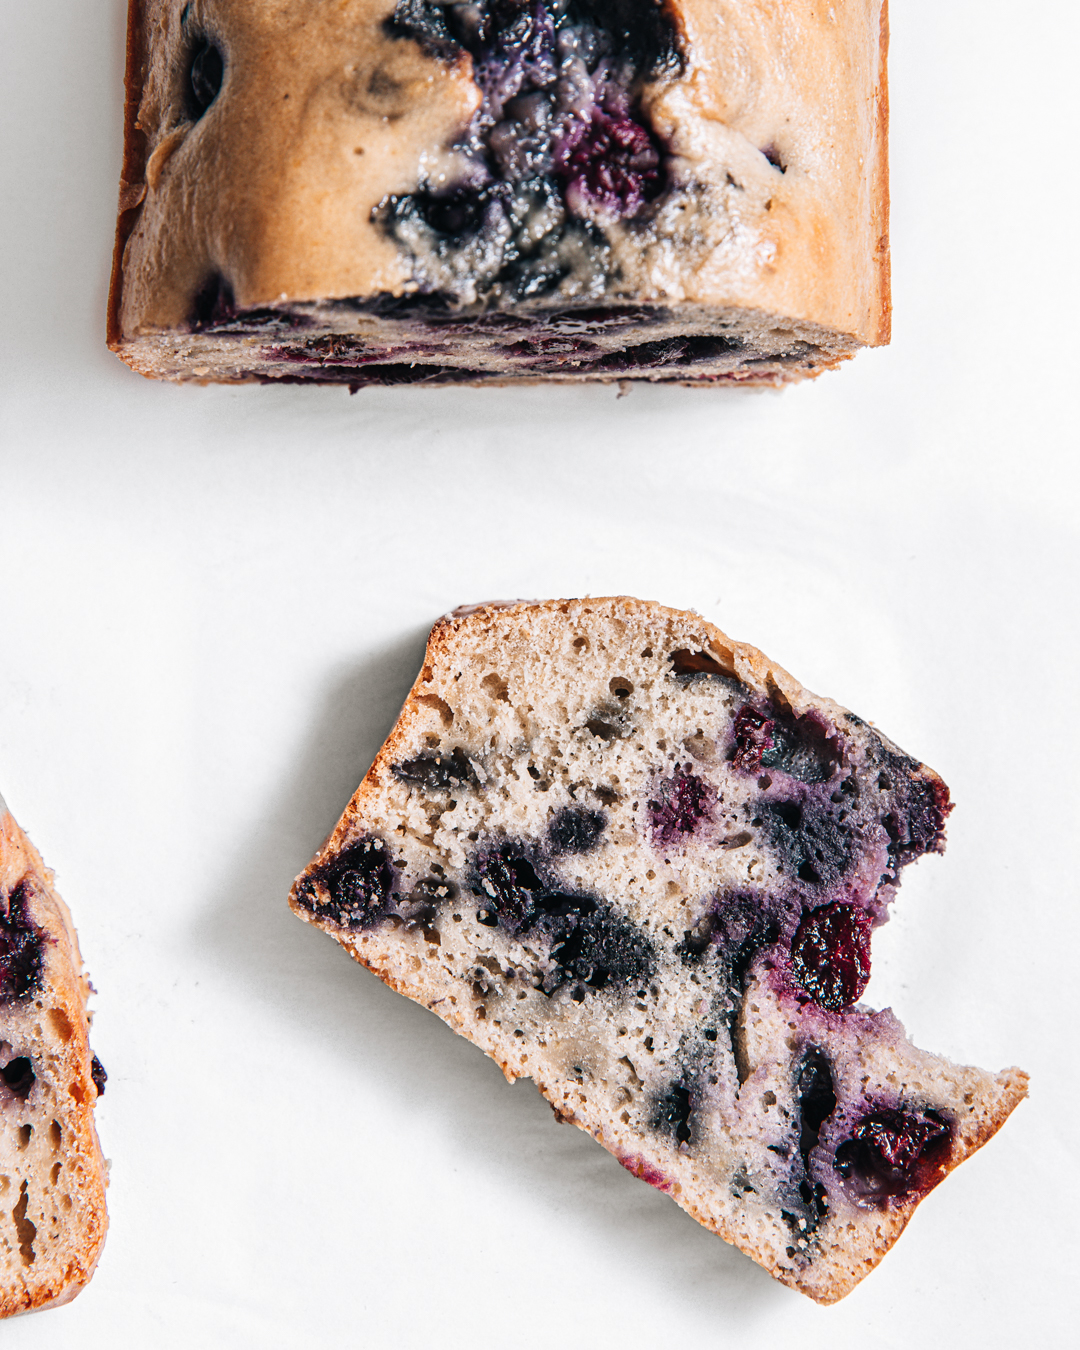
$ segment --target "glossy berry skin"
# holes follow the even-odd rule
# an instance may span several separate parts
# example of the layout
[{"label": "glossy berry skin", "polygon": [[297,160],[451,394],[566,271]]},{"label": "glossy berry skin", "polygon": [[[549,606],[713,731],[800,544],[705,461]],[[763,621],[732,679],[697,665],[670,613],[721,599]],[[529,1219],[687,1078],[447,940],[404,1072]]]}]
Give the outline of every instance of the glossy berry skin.
[{"label": "glossy berry skin", "polygon": [[835,1169],[844,1178],[849,1195],[862,1206],[879,1205],[891,1199],[929,1190],[942,1176],[941,1164],[948,1158],[952,1131],[947,1121],[934,1111],[915,1112],[892,1108],[880,1108],[863,1117],[854,1128],[850,1138],[840,1145],[835,1154]]},{"label": "glossy berry skin", "polygon": [[796,931],[791,948],[791,978],[819,1007],[838,1013],[859,1000],[870,978],[871,920],[864,911],[852,905],[835,902],[805,913]]},{"label": "glossy berry skin", "polygon": [[749,773],[757,772],[761,765],[763,755],[773,744],[774,721],[747,704],[735,716],[734,727],[735,751],[732,760],[733,766],[738,770]]}]

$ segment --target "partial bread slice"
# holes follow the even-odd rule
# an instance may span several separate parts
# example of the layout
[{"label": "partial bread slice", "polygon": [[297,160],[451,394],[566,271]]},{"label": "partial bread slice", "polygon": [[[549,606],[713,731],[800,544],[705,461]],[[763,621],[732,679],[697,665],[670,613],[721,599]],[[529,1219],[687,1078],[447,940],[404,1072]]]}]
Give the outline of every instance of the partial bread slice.
[{"label": "partial bread slice", "polygon": [[105,1072],[88,1047],[87,997],[90,991],[68,910],[53,888],[52,876],[0,797],[0,1317],[69,1302],[91,1278],[106,1236],[106,1168],[95,1131],[93,1108],[105,1084]]},{"label": "partial bread slice", "polygon": [[903,868],[924,852],[941,850],[950,797],[941,779],[853,714],[807,691],[755,649],[733,642],[697,615],[619,598],[470,606],[442,619],[432,630],[424,665],[393,731],[325,847],[294,885],[290,904],[394,988],[428,1007],[495,1058],[509,1078],[531,1075],[560,1118],[585,1128],[624,1165],[791,1286],[826,1304],[843,1296],[882,1258],[928,1190],[992,1135],[1025,1093],[1026,1074],[962,1068],[911,1047],[894,1015],[856,1005],[869,977],[871,931],[885,919]]}]

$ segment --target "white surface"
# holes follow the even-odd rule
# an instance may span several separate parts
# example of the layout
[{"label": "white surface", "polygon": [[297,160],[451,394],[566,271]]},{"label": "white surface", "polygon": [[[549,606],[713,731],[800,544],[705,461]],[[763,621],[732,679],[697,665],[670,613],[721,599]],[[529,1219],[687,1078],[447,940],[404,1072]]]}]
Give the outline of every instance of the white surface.
[{"label": "white surface", "polygon": [[[1075,110],[1076,6],[910,0],[895,7],[893,55],[895,345],[784,396],[662,390],[388,391],[175,389],[143,382],[103,350],[102,329],[120,149],[122,0],[4,3],[4,415],[0,481],[0,785],[59,877],[99,992],[93,1040],[111,1075],[98,1120],[112,1170],[110,1235],[96,1280],[72,1306],[4,1326],[6,1347],[416,1347],[796,1344],[802,1350],[923,1346],[1068,1345],[1074,1325],[1079,1106],[1072,1022],[1077,964],[1077,490],[1074,349],[1077,193],[1068,120]],[[452,604],[497,596],[616,592],[694,607],[867,717],[943,773],[957,798],[948,853],[909,870],[894,922],[876,938],[872,1002],[891,1002],[921,1044],[991,1068],[1018,1062],[1033,1073],[1032,1096],[995,1140],[926,1201],[886,1263],[843,1303],[827,1311],[782,1288],[552,1115],[527,1081],[510,1088],[480,1053],[382,985],[286,911],[285,894],[362,776],[416,670],[427,624]]]}]

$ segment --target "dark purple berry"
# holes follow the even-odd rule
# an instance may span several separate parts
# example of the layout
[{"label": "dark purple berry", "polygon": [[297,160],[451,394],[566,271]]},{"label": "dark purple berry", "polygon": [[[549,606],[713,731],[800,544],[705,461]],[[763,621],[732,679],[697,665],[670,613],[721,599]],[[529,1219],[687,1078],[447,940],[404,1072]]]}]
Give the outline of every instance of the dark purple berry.
[{"label": "dark purple berry", "polygon": [[548,844],[553,854],[583,854],[593,848],[605,828],[606,820],[604,813],[583,808],[568,808],[560,811],[553,820],[548,831]]},{"label": "dark purple berry", "polygon": [[36,1080],[31,1060],[27,1057],[19,1057],[11,1060],[0,1071],[6,1086],[13,1095],[23,1100],[27,1098]]},{"label": "dark purple berry", "polygon": [[541,942],[551,955],[541,975],[540,988],[549,995],[565,985],[572,985],[575,998],[584,999],[588,990],[619,987],[647,979],[656,963],[649,939],[629,921],[592,896],[550,890],[520,846],[507,843],[477,860],[473,890],[477,897],[479,922],[499,927],[514,937]]},{"label": "dark purple berry", "polygon": [[952,1129],[944,1118],[930,1109],[917,1113],[882,1107],[863,1117],[855,1127],[850,1138],[840,1145],[835,1154],[835,1170],[845,1179],[847,1192],[861,1204],[880,1204],[888,1199],[928,1190],[940,1179],[951,1145]]},{"label": "dark purple berry", "polygon": [[637,214],[644,204],[656,197],[662,188],[659,151],[647,129],[624,112],[613,114],[595,106],[589,124],[576,123],[570,135],[556,151],[555,166],[569,208],[576,217],[591,218],[598,213],[605,217],[625,218]]},{"label": "dark purple berry", "polygon": [[655,845],[662,846],[692,834],[711,817],[716,794],[710,786],[690,772],[680,769],[673,777],[661,783],[655,798],[648,803],[651,836]]},{"label": "dark purple berry", "polygon": [[777,770],[808,784],[826,782],[833,776],[840,759],[835,733],[813,712],[796,719],[776,708],[763,713],[747,703],[736,716],[733,731],[735,750],[732,761],[735,768],[752,774],[763,768]]},{"label": "dark purple berry", "polygon": [[824,888],[840,882],[851,868],[855,859],[855,849],[849,826],[844,823],[840,808],[808,795],[800,800],[763,800],[752,823],[764,827],[767,841],[776,855],[785,874],[810,886]]},{"label": "dark purple berry", "polygon": [[775,722],[748,704],[743,707],[735,717],[733,733],[736,747],[732,762],[736,769],[749,773],[756,773],[761,765],[763,753],[772,746]]},{"label": "dark purple berry", "polygon": [[693,1135],[690,1123],[693,1108],[689,1089],[681,1082],[672,1083],[654,1102],[650,1125],[653,1130],[663,1135],[674,1139],[675,1143],[689,1143]]},{"label": "dark purple berry", "polygon": [[879,787],[890,795],[890,809],[881,820],[889,836],[889,854],[894,873],[926,852],[941,852],[944,846],[944,824],[952,808],[947,786],[935,777],[929,777],[921,764],[904,756],[886,752],[885,762],[878,779]]},{"label": "dark purple berry", "polygon": [[368,837],[349,845],[329,861],[313,868],[296,890],[297,901],[317,918],[326,919],[348,928],[362,928],[370,926],[389,911],[394,882],[394,870],[385,844],[380,839]]},{"label": "dark purple berry", "polygon": [[476,783],[475,770],[463,750],[459,747],[448,756],[422,755],[394,766],[394,774],[403,781],[423,787],[429,790],[445,790],[457,785]]},{"label": "dark purple berry", "polygon": [[791,949],[791,973],[793,981],[821,1007],[829,1011],[838,1012],[854,1004],[863,993],[870,977],[871,921],[865,911],[851,904],[833,903],[805,913],[794,936]]},{"label": "dark purple berry", "polygon": [[43,943],[45,936],[30,917],[29,908],[30,883],[24,878],[12,891],[8,898],[6,915],[0,909],[0,1006],[24,997],[40,988],[43,969]]},{"label": "dark purple berry", "polygon": [[531,862],[508,846],[502,847],[480,858],[477,867],[478,885],[473,889],[480,899],[480,919],[492,926],[498,925],[514,937],[532,925],[536,918],[536,898],[543,890],[543,885]]},{"label": "dark purple berry", "polygon": [[106,1084],[108,1076],[106,1070],[97,1056],[93,1054],[91,1065],[91,1076],[99,1097],[104,1094]]},{"label": "dark purple berry", "polygon": [[687,931],[677,949],[678,954],[684,963],[692,964],[701,960],[707,951],[714,950],[725,964],[729,988],[741,992],[750,967],[758,953],[775,943],[780,935],[775,917],[762,905],[761,897],[735,894],[723,898],[714,909],[702,918],[694,929]]}]

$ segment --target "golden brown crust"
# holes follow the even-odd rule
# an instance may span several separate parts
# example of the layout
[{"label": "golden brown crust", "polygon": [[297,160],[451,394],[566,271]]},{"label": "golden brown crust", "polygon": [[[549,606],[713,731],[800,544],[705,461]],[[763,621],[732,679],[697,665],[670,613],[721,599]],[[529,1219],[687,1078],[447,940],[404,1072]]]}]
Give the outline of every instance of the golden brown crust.
[{"label": "golden brown crust", "polygon": [[[39,1220],[28,1260],[16,1278],[0,1280],[0,1317],[66,1303],[82,1289],[92,1276],[105,1241],[108,1219],[105,1200],[107,1173],[94,1125],[93,1109],[99,1094],[91,1073],[92,1056],[88,1034],[87,1002],[90,991],[71,918],[38,852],[0,801],[0,890],[6,896],[26,880],[32,921],[45,933],[44,970],[39,991],[0,1009],[0,1038],[24,1053],[32,1049],[40,1080],[47,1076],[52,1096],[35,1110],[46,1113],[37,1124],[41,1133],[55,1113],[54,1130],[63,1132],[62,1149],[55,1146],[48,1160],[62,1180],[51,1184],[64,1195],[49,1202],[59,1215],[56,1225],[45,1229]],[[23,1213],[28,1219],[50,1189],[40,1164],[30,1159],[30,1151],[23,1155]],[[4,1177],[4,1198],[19,1197],[18,1174]]]}]

